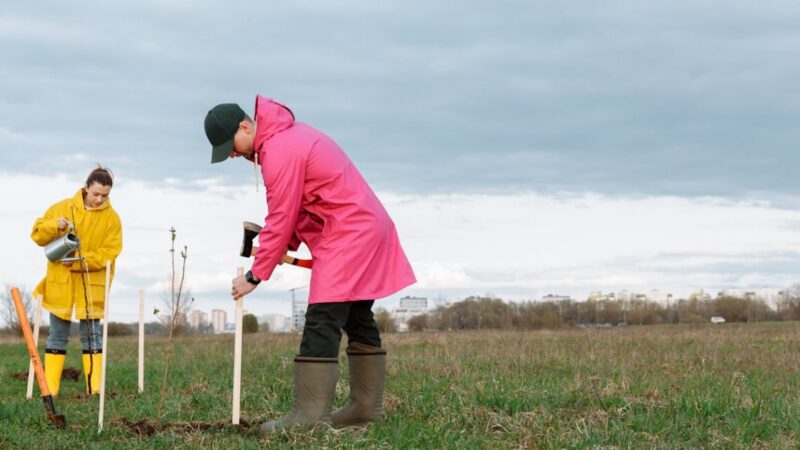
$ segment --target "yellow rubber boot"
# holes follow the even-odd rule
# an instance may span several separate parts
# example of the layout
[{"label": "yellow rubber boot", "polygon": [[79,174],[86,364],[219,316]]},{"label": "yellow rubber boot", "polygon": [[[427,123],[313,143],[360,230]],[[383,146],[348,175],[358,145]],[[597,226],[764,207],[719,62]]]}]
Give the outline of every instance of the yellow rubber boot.
[{"label": "yellow rubber boot", "polygon": [[89,394],[95,394],[99,392],[101,379],[102,350],[95,350],[94,353],[89,353],[88,351],[84,351],[82,357],[84,373],[86,384],[86,392]]},{"label": "yellow rubber boot", "polygon": [[44,361],[45,377],[52,396],[57,396],[59,391],[61,378],[66,358],[66,351],[49,349],[45,349],[45,357]]}]

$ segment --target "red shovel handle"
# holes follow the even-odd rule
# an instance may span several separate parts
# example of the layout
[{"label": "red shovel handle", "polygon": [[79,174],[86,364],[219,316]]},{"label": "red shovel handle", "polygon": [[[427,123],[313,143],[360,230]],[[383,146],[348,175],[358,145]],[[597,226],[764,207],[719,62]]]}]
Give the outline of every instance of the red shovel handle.
[{"label": "red shovel handle", "polygon": [[307,259],[301,259],[295,258],[286,254],[282,258],[282,263],[292,264],[293,265],[309,269],[311,269],[313,265],[313,260]]}]

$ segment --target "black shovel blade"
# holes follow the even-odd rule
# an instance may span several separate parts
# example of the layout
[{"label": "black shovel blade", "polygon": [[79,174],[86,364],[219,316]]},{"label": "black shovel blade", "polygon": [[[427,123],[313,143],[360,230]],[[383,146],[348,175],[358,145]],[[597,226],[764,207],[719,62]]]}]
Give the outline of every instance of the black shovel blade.
[{"label": "black shovel blade", "polygon": [[48,417],[53,423],[57,428],[62,429],[66,427],[66,420],[64,415],[57,414],[53,400],[52,396],[48,395],[42,397],[46,408]]}]

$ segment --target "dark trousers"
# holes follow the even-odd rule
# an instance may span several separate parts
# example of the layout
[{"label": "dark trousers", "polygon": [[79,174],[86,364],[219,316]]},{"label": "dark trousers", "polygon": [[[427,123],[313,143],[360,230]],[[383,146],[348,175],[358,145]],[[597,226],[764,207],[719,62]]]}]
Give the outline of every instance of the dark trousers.
[{"label": "dark trousers", "polygon": [[357,301],[334,303],[318,303],[309,305],[305,315],[305,324],[302,337],[299,356],[333,358],[338,357],[339,349],[343,329],[347,334],[349,343],[360,343],[376,347],[381,347],[380,333],[371,310],[374,300]]}]

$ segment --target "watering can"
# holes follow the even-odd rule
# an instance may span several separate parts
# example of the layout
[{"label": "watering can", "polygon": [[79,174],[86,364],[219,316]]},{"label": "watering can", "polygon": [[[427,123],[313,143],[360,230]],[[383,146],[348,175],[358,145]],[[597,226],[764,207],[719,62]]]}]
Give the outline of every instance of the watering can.
[{"label": "watering can", "polygon": [[54,263],[60,262],[73,261],[80,259],[81,258],[64,258],[77,249],[80,244],[78,237],[74,233],[74,229],[70,223],[69,231],[65,235],[55,239],[45,246],[44,251],[48,260]]}]

